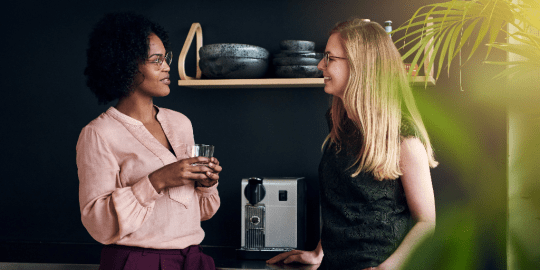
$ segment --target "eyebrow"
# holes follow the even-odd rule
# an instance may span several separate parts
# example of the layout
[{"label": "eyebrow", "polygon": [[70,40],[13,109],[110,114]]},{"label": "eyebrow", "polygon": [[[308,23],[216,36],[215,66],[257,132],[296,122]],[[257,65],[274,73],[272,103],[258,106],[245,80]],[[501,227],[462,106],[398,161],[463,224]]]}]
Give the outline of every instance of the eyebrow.
[{"label": "eyebrow", "polygon": [[332,53],[329,51],[325,51],[325,54],[327,54],[334,57],[338,57],[336,56],[334,56],[333,53]]},{"label": "eyebrow", "polygon": [[163,54],[153,54],[149,56],[147,57],[149,58],[153,56],[163,56]]}]

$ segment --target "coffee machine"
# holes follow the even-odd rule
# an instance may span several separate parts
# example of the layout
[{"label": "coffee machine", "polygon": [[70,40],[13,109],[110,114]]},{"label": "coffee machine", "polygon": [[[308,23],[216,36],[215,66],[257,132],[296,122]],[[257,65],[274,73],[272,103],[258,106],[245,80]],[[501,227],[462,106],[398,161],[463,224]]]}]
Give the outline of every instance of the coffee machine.
[{"label": "coffee machine", "polygon": [[241,188],[241,248],[237,250],[237,254],[240,259],[257,259],[266,260],[278,254],[295,249],[304,249],[306,237],[306,185],[304,177],[254,177],[242,179]]}]

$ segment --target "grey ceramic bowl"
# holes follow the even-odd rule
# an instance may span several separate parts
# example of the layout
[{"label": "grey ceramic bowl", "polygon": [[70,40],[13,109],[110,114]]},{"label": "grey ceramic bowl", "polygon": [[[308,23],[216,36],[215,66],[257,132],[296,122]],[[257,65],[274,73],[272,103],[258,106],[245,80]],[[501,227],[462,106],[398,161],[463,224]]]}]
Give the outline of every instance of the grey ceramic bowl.
[{"label": "grey ceramic bowl", "polygon": [[300,65],[306,65],[310,66],[315,65],[316,67],[321,60],[322,59],[307,57],[281,57],[279,58],[273,58],[273,65],[275,66],[279,66]]},{"label": "grey ceramic bowl", "polygon": [[287,50],[283,50],[278,53],[274,55],[274,58],[291,57],[308,57],[313,58],[322,59],[324,54],[322,53],[318,53],[311,51],[295,51]]},{"label": "grey ceramic bowl", "polygon": [[289,66],[275,66],[275,72],[276,76],[282,78],[315,78],[322,77],[322,71],[318,70],[317,66],[310,66],[294,65]]},{"label": "grey ceramic bowl", "polygon": [[242,58],[240,57],[263,59],[267,59],[270,55],[267,49],[257,46],[245,44],[229,43],[219,43],[217,44],[211,44],[202,46],[199,52],[200,58],[233,57]]},{"label": "grey ceramic bowl", "polygon": [[260,78],[264,76],[269,66],[269,59],[249,58],[225,57],[217,57],[215,58],[208,58],[200,59],[199,64],[202,74],[211,79],[249,79]]},{"label": "grey ceramic bowl", "polygon": [[284,40],[280,42],[280,47],[282,50],[303,51],[313,51],[315,47],[315,42],[311,41],[299,40]]}]

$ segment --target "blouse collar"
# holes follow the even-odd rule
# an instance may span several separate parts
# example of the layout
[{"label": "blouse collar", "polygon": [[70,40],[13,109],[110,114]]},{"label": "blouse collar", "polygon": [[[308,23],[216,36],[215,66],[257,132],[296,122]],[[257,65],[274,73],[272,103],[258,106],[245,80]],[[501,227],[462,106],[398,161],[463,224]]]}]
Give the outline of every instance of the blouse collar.
[{"label": "blouse collar", "polygon": [[[142,126],[143,124],[142,122],[123,113],[118,110],[113,106],[112,106],[105,112],[110,115],[119,121],[125,123],[132,125],[138,126]],[[154,104],[153,106],[156,108],[157,114],[156,112],[156,117],[159,117],[159,107]]]}]

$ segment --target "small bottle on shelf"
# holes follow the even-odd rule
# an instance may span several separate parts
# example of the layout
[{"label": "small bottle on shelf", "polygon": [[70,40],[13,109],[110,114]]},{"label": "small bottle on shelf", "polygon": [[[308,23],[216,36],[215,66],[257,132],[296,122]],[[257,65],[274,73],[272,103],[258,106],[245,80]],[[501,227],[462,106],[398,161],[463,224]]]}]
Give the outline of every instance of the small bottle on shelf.
[{"label": "small bottle on shelf", "polygon": [[388,20],[386,20],[384,26],[385,24],[385,29],[387,33],[389,33],[390,38],[391,36],[390,32],[392,32],[392,21]]}]

